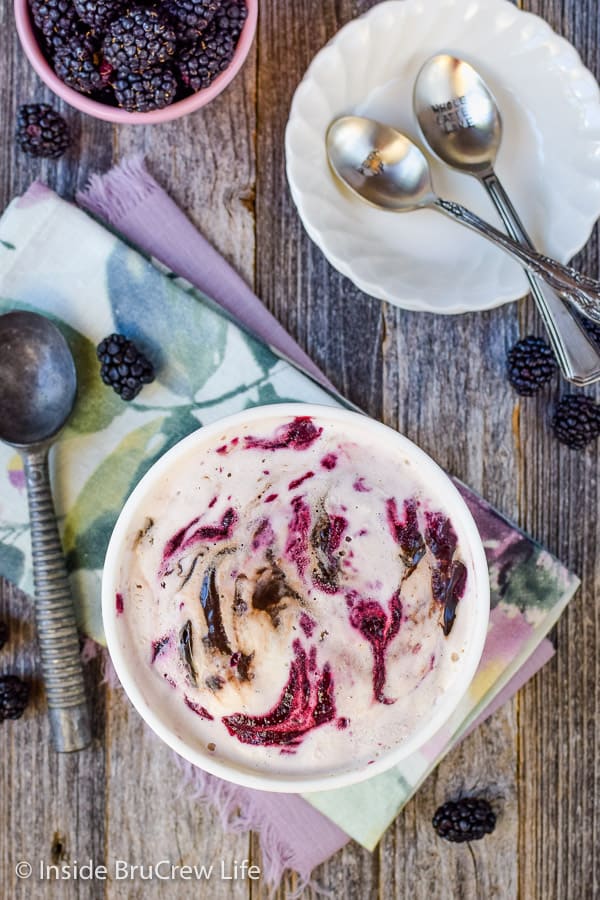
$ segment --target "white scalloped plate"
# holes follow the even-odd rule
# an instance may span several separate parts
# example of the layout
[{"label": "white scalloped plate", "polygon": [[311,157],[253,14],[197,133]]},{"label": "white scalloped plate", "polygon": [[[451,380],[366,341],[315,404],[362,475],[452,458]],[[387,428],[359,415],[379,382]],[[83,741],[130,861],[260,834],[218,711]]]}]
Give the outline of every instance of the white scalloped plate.
[{"label": "white scalloped plate", "polygon": [[[294,96],[286,132],[287,173],[292,195],[309,236],[318,244],[331,263],[365,292],[408,309],[450,314],[485,309],[523,297],[528,287],[519,265],[480,237],[430,209],[402,214],[375,210],[348,193],[332,176],[325,153],[325,133],[330,122],[339,115],[353,113],[368,115],[401,129],[423,146],[412,111],[412,89],[417,72],[428,56],[445,51],[467,59],[483,74],[500,104],[505,131],[496,168],[537,247],[565,262],[585,244],[600,213],[600,90],[591,73],[584,67],[575,49],[538,17],[520,10],[507,0],[387,0],[344,27],[315,57]],[[460,201],[500,228],[500,221],[482,187],[472,177],[449,170],[430,156],[435,188],[442,196]]]}]

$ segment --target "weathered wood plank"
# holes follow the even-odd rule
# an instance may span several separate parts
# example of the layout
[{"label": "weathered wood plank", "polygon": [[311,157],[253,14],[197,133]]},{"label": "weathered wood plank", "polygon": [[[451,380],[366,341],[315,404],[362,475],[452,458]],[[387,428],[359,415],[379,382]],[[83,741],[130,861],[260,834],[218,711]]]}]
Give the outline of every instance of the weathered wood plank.
[{"label": "weathered wood plank", "polygon": [[233,861],[249,858],[249,840],[247,835],[224,835],[217,813],[195,800],[183,783],[182,774],[172,751],[147,728],[122,691],[109,691],[109,700],[106,751],[106,793],[108,812],[104,851],[109,865],[115,871],[116,861],[121,860],[131,865],[143,865],[148,879],[148,867],[166,859],[169,866],[161,865],[159,875],[169,871],[171,866],[214,866],[210,879],[198,882],[181,879],[178,874],[173,880],[144,880],[139,870],[133,878],[113,879],[104,895],[111,900],[142,900],[150,890],[161,896],[176,899],[205,894],[216,900],[243,900],[248,894],[248,882],[222,880],[221,863],[229,875]]},{"label": "weathered wood plank", "polygon": [[[516,842],[518,823],[516,799],[517,789],[514,775],[515,761],[515,716],[509,704],[490,722],[473,734],[440,765],[399,818],[395,826],[388,830],[379,848],[380,896],[409,897],[424,900],[428,898],[476,900],[483,898],[498,898],[504,900],[517,897],[517,865]],[[494,834],[482,841],[468,845],[451,845],[439,840],[431,827],[431,817],[439,803],[470,793],[487,796],[499,812],[498,823]]]},{"label": "weathered wood plank", "polygon": [[[481,492],[506,513],[515,516],[518,478],[511,423],[514,397],[504,378],[505,349],[516,335],[516,307],[484,314],[445,318],[385,309],[388,336],[384,360],[384,419],[426,449],[442,466]],[[391,828],[380,846],[380,869],[394,886],[395,895],[419,898],[490,897],[516,898],[518,819],[516,804],[516,719],[510,705],[446,758]],[[472,848],[448,846],[435,837],[430,824],[434,810],[442,801],[475,791],[492,798],[500,813],[500,824],[493,836]],[[406,855],[410,864],[401,865]]]},{"label": "weathered wood plank", "polygon": [[[86,679],[92,704],[94,741],[90,748],[76,754],[56,754],[50,746],[50,734],[45,712],[33,624],[31,601],[23,594],[5,584],[0,593],[0,620],[8,622],[10,629],[10,641],[2,651],[0,672],[20,675],[32,685],[33,700],[21,721],[0,723],[0,847],[1,895],[8,900],[26,900],[33,897],[42,899],[56,896],[56,885],[51,881],[41,879],[40,867],[75,860],[102,860],[104,847],[104,692],[97,689],[99,674],[97,665],[86,666]],[[68,900],[79,898],[101,898],[103,894],[101,883],[73,882],[61,885],[61,896]],[[18,880],[14,868],[20,860],[29,862],[34,870],[30,879]]]},{"label": "weathered wood plank", "polygon": [[[382,327],[381,302],[365,296],[328,264],[320,251],[305,235],[292,202],[285,175],[284,134],[292,95],[312,57],[343,23],[357,13],[356,4],[304,0],[291,4],[262,0],[259,38],[257,165],[256,221],[258,250],[256,272],[257,293],[269,308],[307,350],[341,391],[374,416],[381,416],[381,391]],[[372,4],[362,3],[364,9]]]}]

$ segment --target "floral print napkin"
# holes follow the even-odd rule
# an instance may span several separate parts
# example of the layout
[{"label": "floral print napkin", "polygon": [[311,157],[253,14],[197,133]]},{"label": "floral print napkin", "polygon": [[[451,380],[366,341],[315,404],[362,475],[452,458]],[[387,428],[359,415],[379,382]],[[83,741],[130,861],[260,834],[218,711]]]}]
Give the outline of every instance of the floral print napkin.
[{"label": "floral print napkin", "polygon": [[[153,462],[180,439],[202,425],[251,406],[301,399],[308,402],[335,403],[330,394],[210,305],[205,297],[177,285],[176,281],[76,208],[38,184],[24,196],[11,204],[0,221],[0,314],[13,309],[36,310],[48,316],[61,328],[74,354],[80,384],[74,412],[53,451],[52,469],[55,503],[81,627],[89,636],[104,644],[100,607],[100,586],[104,556],[113,526],[127,496]],[[0,477],[5,481],[0,496],[0,573],[24,590],[32,591],[31,551],[24,478],[19,455],[4,444],[0,448]],[[146,386],[133,402],[126,403],[101,382],[94,346],[112,331],[123,332],[140,346],[157,367],[157,381]]]}]

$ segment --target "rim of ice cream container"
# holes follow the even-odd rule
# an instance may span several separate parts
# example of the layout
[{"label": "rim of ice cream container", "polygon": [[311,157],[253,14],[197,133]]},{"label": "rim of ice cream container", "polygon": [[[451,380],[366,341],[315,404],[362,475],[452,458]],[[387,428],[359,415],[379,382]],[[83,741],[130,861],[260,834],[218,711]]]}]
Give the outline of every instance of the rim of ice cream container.
[{"label": "rim of ice cream container", "polygon": [[240,70],[248,55],[256,31],[258,11],[258,0],[245,0],[247,8],[247,17],[230,64],[208,87],[161,109],[144,112],[131,112],[93,99],[68,87],[56,74],[44,55],[34,28],[28,0],[14,0],[14,6],[17,32],[24,51],[33,68],[42,80],[57,96],[76,109],[95,118],[118,124],[158,124],[174,120],[202,108],[223,92]]},{"label": "rim of ice cream container", "polygon": [[[116,673],[133,706],[159,737],[183,758],[214,775],[247,787],[277,792],[307,793],[342,787],[368,779],[389,769],[422,747],[445,724],[467,692],[480,661],[488,628],[490,596],[488,567],[480,535],[467,505],[446,473],[422,450],[411,441],[391,428],[356,412],[324,405],[297,403],[284,403],[252,408],[226,417],[202,427],[186,437],[164,454],[141,479],[124,505],[112,534],[105,559],[102,587],[102,616],[107,644]],[[472,589],[476,599],[471,639],[466,647],[460,674],[436,704],[435,713],[400,744],[384,753],[371,764],[317,776],[258,772],[219,758],[207,750],[191,746],[178,736],[165,717],[158,714],[148,703],[138,687],[138,679],[147,679],[147,672],[141,670],[138,658],[121,648],[118,636],[115,595],[119,587],[120,559],[127,534],[143,501],[155,488],[161,477],[195,446],[201,447],[224,432],[249,423],[270,418],[284,419],[300,415],[324,419],[335,425],[359,425],[363,432],[369,432],[380,448],[387,443],[419,464],[421,473],[425,470],[432,496],[440,499],[447,508],[453,522],[460,521],[460,532],[466,540],[465,551],[471,556],[475,581]]]}]

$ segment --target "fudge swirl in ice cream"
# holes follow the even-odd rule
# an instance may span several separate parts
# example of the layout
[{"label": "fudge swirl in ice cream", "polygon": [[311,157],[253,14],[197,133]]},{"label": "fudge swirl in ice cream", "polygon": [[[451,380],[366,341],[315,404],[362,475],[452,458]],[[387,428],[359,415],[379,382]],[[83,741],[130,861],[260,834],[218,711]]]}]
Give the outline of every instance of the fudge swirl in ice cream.
[{"label": "fudge swirl in ice cream", "polygon": [[201,745],[234,763],[271,771],[325,772],[342,759],[370,761],[409,734],[430,711],[453,678],[469,633],[460,616],[470,587],[469,562],[448,513],[431,498],[415,464],[363,438],[359,427],[343,430],[321,418],[260,419],[188,453],[146,498],[122,560],[120,588],[115,599],[119,629],[138,655],[148,693],[176,712],[181,728]]}]

